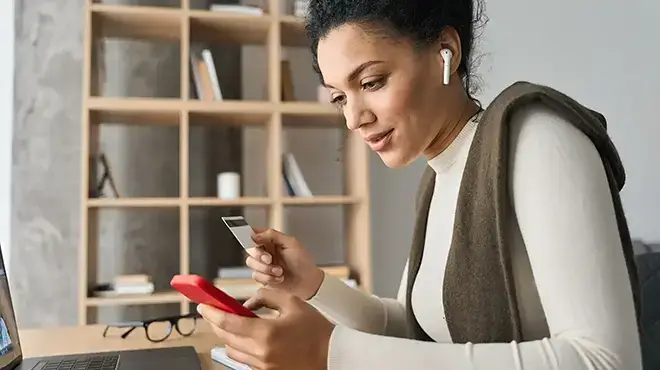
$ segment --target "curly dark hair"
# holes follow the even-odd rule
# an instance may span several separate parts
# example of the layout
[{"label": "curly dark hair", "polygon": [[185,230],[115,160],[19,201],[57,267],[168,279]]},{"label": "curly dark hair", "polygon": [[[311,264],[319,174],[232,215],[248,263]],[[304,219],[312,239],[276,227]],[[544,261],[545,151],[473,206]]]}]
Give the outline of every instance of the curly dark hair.
[{"label": "curly dark hair", "polygon": [[320,39],[327,35],[331,30],[348,23],[358,24],[368,32],[391,37],[404,37],[412,41],[416,48],[422,49],[436,42],[445,27],[452,26],[458,33],[461,41],[462,57],[458,70],[467,94],[473,94],[475,89],[472,73],[475,61],[472,54],[477,32],[485,22],[483,15],[483,0],[311,0],[307,17],[306,30],[311,43],[313,58],[313,67],[322,82],[323,77],[318,64],[317,48]]}]

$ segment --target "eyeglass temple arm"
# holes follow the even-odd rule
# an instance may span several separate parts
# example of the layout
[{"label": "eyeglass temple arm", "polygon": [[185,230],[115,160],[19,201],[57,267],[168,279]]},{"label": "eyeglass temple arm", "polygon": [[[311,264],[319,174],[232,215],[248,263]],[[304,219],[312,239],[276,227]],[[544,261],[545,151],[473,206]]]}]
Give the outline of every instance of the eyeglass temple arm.
[{"label": "eyeglass temple arm", "polygon": [[120,323],[110,324],[106,326],[103,333],[103,337],[106,337],[107,333],[111,327],[120,328],[130,328],[120,337],[124,338],[129,335],[132,331],[136,329],[136,327],[141,327],[145,324],[142,322],[128,322],[124,323]]},{"label": "eyeglass temple arm", "polygon": [[126,338],[130,333],[136,329],[136,328],[137,327],[133,326],[124,333],[121,336],[122,339]]}]

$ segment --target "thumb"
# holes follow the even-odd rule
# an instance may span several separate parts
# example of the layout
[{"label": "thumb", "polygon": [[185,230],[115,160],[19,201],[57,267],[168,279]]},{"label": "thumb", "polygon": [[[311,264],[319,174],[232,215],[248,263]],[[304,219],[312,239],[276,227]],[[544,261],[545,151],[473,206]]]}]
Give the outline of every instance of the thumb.
[{"label": "thumb", "polygon": [[253,311],[256,311],[261,309],[265,307],[261,304],[261,301],[255,296],[253,296],[244,302],[243,306]]},{"label": "thumb", "polygon": [[253,241],[259,245],[274,245],[286,249],[295,246],[295,240],[292,236],[288,235],[276,230],[272,229],[268,229],[262,232],[258,232],[253,235]]},{"label": "thumb", "polygon": [[270,288],[264,287],[259,289],[255,295],[247,300],[243,305],[251,310],[256,310],[266,308],[280,312],[285,311],[289,308],[292,296],[288,293]]},{"label": "thumb", "polygon": [[251,228],[252,228],[253,233],[257,234],[265,232],[267,229],[265,228],[261,228],[252,226]]}]

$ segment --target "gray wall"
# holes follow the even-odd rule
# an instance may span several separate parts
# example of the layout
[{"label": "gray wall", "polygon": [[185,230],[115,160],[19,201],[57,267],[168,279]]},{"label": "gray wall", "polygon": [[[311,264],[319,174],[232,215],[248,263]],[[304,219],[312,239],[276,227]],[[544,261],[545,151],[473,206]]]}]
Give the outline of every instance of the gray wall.
[{"label": "gray wall", "polygon": [[[649,38],[660,33],[656,20],[660,10],[660,3],[652,0],[626,2],[598,1],[487,0],[486,10],[489,21],[484,29],[476,55],[480,60],[477,72],[482,90],[478,96],[484,105],[488,104],[499,91],[517,80],[526,80],[550,85],[564,91],[605,115],[609,121],[609,131],[626,167],[627,181],[622,197],[632,236],[650,241],[660,240],[660,170],[657,163],[660,158],[660,147],[657,143],[660,132],[657,116],[657,100],[660,95],[660,75],[657,71],[658,52]],[[375,284],[377,293],[390,296],[395,295],[410,243],[412,209],[411,200],[424,164],[420,161],[403,170],[385,170],[374,155],[372,165],[372,208],[374,239]]]},{"label": "gray wall", "polygon": [[554,86],[604,114],[609,122],[609,132],[620,153],[627,172],[627,182],[622,197],[632,236],[650,240],[660,240],[660,170],[656,162],[660,159],[660,147],[657,142],[660,132],[657,115],[657,100],[660,95],[660,75],[657,71],[657,63],[660,53],[649,38],[660,33],[657,20],[660,10],[660,3],[653,0],[639,0],[627,2],[601,1],[557,1],[493,0],[488,2],[487,10],[490,20],[482,40],[484,61],[480,73],[484,80],[483,98],[487,102],[501,89],[518,79],[525,79]]},{"label": "gray wall", "polygon": [[45,1],[16,2],[14,135],[12,173],[12,264],[11,277],[17,319],[24,325],[51,325],[75,322],[77,307],[77,251],[79,243],[80,161],[81,48],[81,12],[83,0],[57,2]]},{"label": "gray wall", "polygon": [[[11,279],[19,324],[26,327],[71,324],[77,323],[78,258],[80,219],[80,133],[83,0],[57,3],[45,0],[17,3],[16,60],[16,87],[13,176],[13,201],[14,217],[12,221],[13,250],[12,263]],[[100,245],[99,282],[110,281],[116,273],[146,273],[152,275],[157,289],[167,288],[170,277],[179,271],[179,217],[177,208],[167,209],[104,209],[100,211]],[[122,197],[175,197],[179,195],[179,127],[110,125],[101,127],[101,150],[106,153]],[[112,40],[105,43],[106,83],[100,95],[116,97],[179,97],[180,48],[177,43]],[[240,168],[240,131],[233,129],[210,130],[195,127],[190,134],[190,192],[192,196],[215,196],[215,173]],[[191,212],[191,271],[211,277],[226,257],[217,246],[230,236],[217,222],[219,214],[241,211],[222,209],[196,209]],[[239,75],[240,55],[237,47],[214,48],[218,58],[225,92],[228,97],[240,97]],[[101,309],[99,321],[137,319],[179,311],[179,304],[157,306]],[[176,5],[180,0],[162,1],[122,1],[129,4]]]},{"label": "gray wall", "polygon": [[11,155],[13,124],[12,126],[13,115],[14,45],[14,1],[0,2],[0,46],[4,51],[4,58],[0,59],[0,107],[0,243],[7,270],[10,271],[11,247],[10,248],[11,214],[10,208],[11,198]]}]

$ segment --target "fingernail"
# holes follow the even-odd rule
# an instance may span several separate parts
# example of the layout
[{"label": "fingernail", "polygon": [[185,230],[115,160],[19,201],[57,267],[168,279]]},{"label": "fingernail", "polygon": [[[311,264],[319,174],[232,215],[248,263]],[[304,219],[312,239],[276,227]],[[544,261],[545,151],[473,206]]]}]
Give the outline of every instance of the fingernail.
[{"label": "fingernail", "polygon": [[278,266],[279,267],[274,267],[272,270],[273,273],[278,276],[282,274],[282,268]]},{"label": "fingernail", "polygon": [[199,305],[197,305],[197,311],[201,316],[202,314],[202,308],[201,304]]},{"label": "fingernail", "polygon": [[269,264],[272,262],[272,256],[269,254],[263,254],[261,257],[261,259],[264,263]]}]

